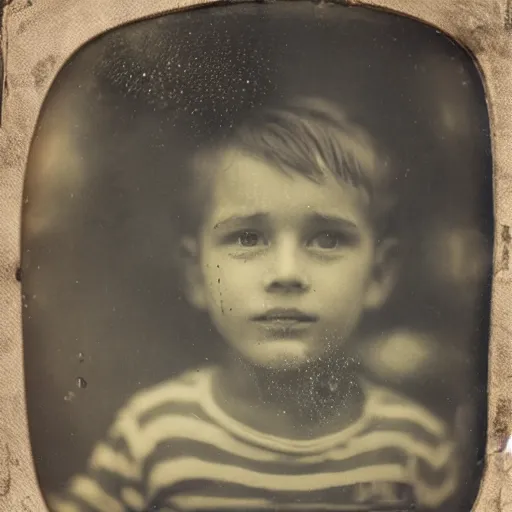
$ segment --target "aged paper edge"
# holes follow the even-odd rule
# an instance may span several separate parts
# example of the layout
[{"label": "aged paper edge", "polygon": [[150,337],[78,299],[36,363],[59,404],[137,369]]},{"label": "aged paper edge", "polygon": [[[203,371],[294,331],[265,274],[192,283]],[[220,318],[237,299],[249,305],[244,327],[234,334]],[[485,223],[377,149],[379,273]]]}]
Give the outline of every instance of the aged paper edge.
[{"label": "aged paper edge", "polygon": [[[135,2],[128,0],[4,0],[5,5],[1,43],[4,60],[4,100],[0,133],[0,467],[0,512],[32,512],[46,510],[36,479],[28,436],[23,378],[20,286],[15,277],[20,257],[20,218],[24,172],[29,146],[42,102],[54,78],[67,59],[85,43],[108,29],[133,21],[195,6],[214,4],[215,0],[154,0],[150,2]],[[415,18],[431,25],[455,39],[474,56],[483,78],[490,112],[494,163],[494,179],[495,241],[490,350],[488,433],[485,473],[474,508],[475,512],[512,511],[512,454],[503,449],[512,429],[512,341],[508,339],[512,331],[512,270],[509,265],[509,237],[502,235],[512,223],[512,0],[359,0],[352,0],[348,3],[388,10]]]}]

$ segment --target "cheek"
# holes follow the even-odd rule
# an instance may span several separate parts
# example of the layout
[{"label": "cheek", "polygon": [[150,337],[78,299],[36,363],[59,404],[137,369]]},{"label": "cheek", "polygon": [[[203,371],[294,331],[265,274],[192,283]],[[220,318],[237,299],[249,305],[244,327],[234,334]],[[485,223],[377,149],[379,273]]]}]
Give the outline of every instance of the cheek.
[{"label": "cheek", "polygon": [[329,296],[334,300],[346,302],[349,301],[357,301],[359,297],[363,295],[371,282],[372,270],[371,259],[362,254],[357,253],[353,255],[345,257],[337,263],[324,269],[317,276],[316,283],[313,283],[313,289],[319,292],[321,287],[324,293]]},{"label": "cheek", "polygon": [[243,261],[231,261],[221,255],[212,254],[209,265],[203,267],[203,272],[205,284],[210,302],[214,304],[219,308],[233,312],[237,310],[247,299],[251,294],[251,290],[255,282],[254,273],[251,273],[248,265],[244,265]]}]

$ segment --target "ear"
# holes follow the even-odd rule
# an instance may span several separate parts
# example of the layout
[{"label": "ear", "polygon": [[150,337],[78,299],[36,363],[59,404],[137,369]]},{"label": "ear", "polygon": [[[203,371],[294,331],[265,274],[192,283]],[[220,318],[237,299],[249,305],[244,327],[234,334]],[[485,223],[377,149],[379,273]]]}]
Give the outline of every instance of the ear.
[{"label": "ear", "polygon": [[395,287],[398,275],[399,262],[398,253],[399,246],[397,240],[393,238],[388,238],[378,242],[376,250],[373,272],[368,288],[364,306],[369,310],[382,307]]},{"label": "ear", "polygon": [[184,280],[185,294],[188,301],[192,306],[202,310],[206,308],[206,289],[204,283],[204,279],[201,271],[200,264],[199,245],[197,239],[191,236],[185,236],[181,239],[180,246],[180,257],[184,271]]}]

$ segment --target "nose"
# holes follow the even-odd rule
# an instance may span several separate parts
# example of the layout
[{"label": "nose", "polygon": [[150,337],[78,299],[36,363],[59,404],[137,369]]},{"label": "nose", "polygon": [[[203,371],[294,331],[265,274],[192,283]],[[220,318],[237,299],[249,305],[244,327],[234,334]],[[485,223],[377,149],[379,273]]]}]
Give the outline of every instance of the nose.
[{"label": "nose", "polygon": [[302,262],[303,256],[297,244],[291,239],[286,239],[275,245],[272,252],[272,260],[269,265],[268,272],[265,281],[265,289],[270,292],[291,293],[300,293],[308,290],[310,286],[308,277]]}]

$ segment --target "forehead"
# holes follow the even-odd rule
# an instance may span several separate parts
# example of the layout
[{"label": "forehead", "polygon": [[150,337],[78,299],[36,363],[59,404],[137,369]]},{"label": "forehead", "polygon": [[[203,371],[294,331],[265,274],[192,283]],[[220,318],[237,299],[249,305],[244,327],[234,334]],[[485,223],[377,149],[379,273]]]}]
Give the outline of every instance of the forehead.
[{"label": "forehead", "polygon": [[235,215],[251,215],[255,213],[266,213],[294,217],[306,213],[319,213],[325,215],[342,215],[353,220],[367,216],[369,203],[368,197],[364,190],[356,188],[347,183],[342,182],[333,175],[326,173],[325,179],[318,183],[307,178],[292,169],[286,172],[255,156],[235,150],[227,150],[218,153],[217,157],[210,160],[212,176],[210,183],[210,216],[215,217],[214,222],[220,217]]}]

